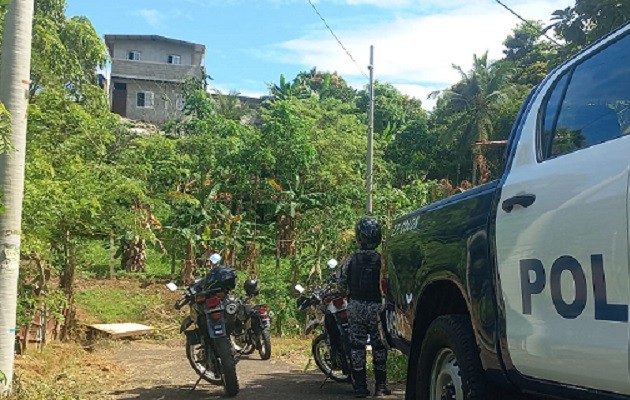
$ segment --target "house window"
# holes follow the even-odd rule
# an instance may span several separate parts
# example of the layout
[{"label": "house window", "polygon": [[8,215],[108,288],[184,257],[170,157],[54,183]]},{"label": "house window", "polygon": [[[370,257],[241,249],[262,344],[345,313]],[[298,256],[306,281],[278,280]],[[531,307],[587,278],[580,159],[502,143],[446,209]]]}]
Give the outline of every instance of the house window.
[{"label": "house window", "polygon": [[179,55],[169,55],[168,58],[168,62],[169,64],[173,64],[180,65],[181,63],[181,56]]},{"label": "house window", "polygon": [[182,94],[176,94],[176,108],[179,112],[180,111],[184,110],[185,105],[184,98]]},{"label": "house window", "polygon": [[140,59],[140,54],[142,54],[138,51],[129,51],[128,54],[128,59],[130,60],[139,61]]},{"label": "house window", "polygon": [[149,91],[145,91],[141,92],[137,92],[137,99],[136,104],[137,108],[150,108],[152,109],[154,105],[154,93]]}]

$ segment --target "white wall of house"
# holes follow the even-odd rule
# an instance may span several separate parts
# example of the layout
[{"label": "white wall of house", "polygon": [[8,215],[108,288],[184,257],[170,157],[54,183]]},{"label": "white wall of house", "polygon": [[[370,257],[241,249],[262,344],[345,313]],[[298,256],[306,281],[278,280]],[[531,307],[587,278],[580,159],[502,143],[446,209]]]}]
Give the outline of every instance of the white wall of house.
[{"label": "white wall of house", "polygon": [[201,55],[194,52],[193,46],[174,42],[150,40],[119,40],[114,41],[113,50],[113,60],[119,59],[128,60],[130,51],[136,51],[140,53],[140,62],[168,63],[168,55],[180,55],[182,65],[201,65]]},{"label": "white wall of house", "polygon": [[[113,79],[112,89],[115,83],[126,83],[127,88],[126,107],[126,117],[130,119],[150,122],[158,125],[172,120],[181,118],[183,115],[183,96],[182,92],[183,84],[173,83],[118,79]],[[144,104],[139,103],[138,93],[145,93],[144,98]]]}]

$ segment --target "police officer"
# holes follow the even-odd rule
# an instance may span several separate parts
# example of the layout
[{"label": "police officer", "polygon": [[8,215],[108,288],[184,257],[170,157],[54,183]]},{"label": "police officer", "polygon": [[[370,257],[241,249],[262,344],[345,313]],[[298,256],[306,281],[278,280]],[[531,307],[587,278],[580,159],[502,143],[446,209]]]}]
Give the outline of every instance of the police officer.
[{"label": "police officer", "polygon": [[387,386],[386,367],[387,351],[378,332],[379,314],[382,308],[380,285],[381,255],[375,250],[381,242],[381,228],[377,220],[371,217],[364,217],[358,221],[355,230],[356,239],[361,249],[347,259],[342,268],[338,283],[339,289],[348,296],[349,339],[351,350],[352,373],[355,396],[359,398],[367,397],[370,393],[367,387],[366,366],[366,349],[368,334],[371,342],[375,377],[375,396],[392,394]]}]

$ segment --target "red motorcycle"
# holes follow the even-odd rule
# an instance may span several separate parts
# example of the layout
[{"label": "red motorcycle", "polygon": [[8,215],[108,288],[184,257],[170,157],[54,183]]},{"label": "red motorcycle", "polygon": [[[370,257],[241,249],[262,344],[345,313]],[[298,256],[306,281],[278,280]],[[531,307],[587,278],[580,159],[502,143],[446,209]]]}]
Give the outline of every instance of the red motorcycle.
[{"label": "red motorcycle", "polygon": [[[220,256],[216,254],[211,257],[214,266],[205,277],[197,280],[186,289],[175,305],[176,310],[185,306],[189,307],[190,312],[181,325],[180,330],[186,337],[186,355],[191,366],[200,377],[192,388],[193,391],[202,379],[212,384],[223,386],[227,397],[235,397],[239,391],[239,385],[236,370],[236,360],[229,334],[232,329],[234,320],[238,307],[229,297],[229,292],[235,287],[236,273],[234,269],[223,265],[217,265],[220,260]],[[177,290],[177,285],[170,283],[166,286],[173,291]]]},{"label": "red motorcycle", "polygon": [[[333,270],[325,288],[314,288],[308,296],[303,294],[307,291],[300,285],[296,285],[295,289],[299,291],[301,295],[297,301],[298,310],[302,311],[310,308],[313,312],[309,314],[306,329],[306,335],[320,328],[322,332],[314,338],[312,344],[312,353],[318,368],[329,378],[338,382],[351,382],[350,351],[348,332],[347,299],[336,288],[336,275]],[[327,262],[332,271],[337,265],[337,261],[333,259]]]}]

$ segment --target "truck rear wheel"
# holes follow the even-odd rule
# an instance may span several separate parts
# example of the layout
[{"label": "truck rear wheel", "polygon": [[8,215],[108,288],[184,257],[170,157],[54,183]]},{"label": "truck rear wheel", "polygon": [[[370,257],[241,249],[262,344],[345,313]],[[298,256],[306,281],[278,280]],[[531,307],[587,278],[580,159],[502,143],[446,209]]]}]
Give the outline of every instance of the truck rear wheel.
[{"label": "truck rear wheel", "polygon": [[469,317],[461,315],[449,315],[439,317],[431,323],[421,347],[420,355],[418,359],[416,400],[485,400],[487,396],[487,386],[479,357],[479,353],[471,326]]}]

